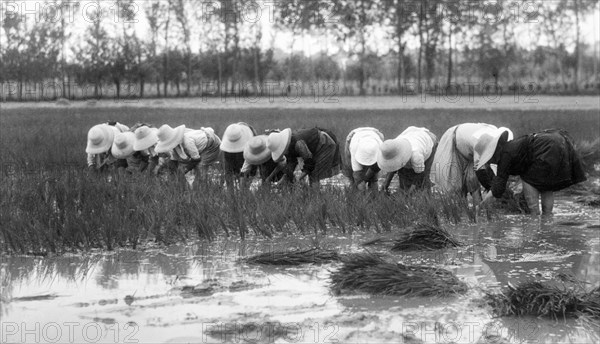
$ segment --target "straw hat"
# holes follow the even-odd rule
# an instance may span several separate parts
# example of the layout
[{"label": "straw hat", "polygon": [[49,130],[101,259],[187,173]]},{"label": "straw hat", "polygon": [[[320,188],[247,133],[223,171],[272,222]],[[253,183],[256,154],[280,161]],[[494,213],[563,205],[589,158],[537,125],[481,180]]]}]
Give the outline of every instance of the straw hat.
[{"label": "straw hat", "polygon": [[494,154],[500,140],[505,133],[503,140],[506,142],[512,140],[513,136],[512,132],[508,129],[503,127],[496,130],[491,133],[485,133],[480,136],[474,148],[474,165],[476,170],[478,170],[490,161]]},{"label": "straw hat", "polygon": [[243,152],[246,144],[254,135],[252,131],[248,126],[243,124],[238,123],[236,124],[232,124],[227,127],[224,133],[222,143],[221,141],[220,149],[225,152],[232,153],[238,153]]},{"label": "straw hat", "polygon": [[132,132],[122,132],[124,133],[119,133],[114,136],[114,140],[112,146],[111,152],[114,157],[118,159],[124,159],[132,155],[136,151],[134,150],[135,134]]},{"label": "straw hat", "polygon": [[260,135],[251,138],[245,146],[243,153],[244,158],[249,164],[256,165],[260,165],[267,162],[271,159],[271,153],[267,147],[267,135]]},{"label": "straw hat", "polygon": [[364,137],[357,140],[357,145],[353,154],[356,161],[360,164],[364,166],[371,166],[377,162],[377,153],[379,148],[382,142],[373,137]]},{"label": "straw hat", "polygon": [[86,153],[91,154],[97,154],[104,153],[109,151],[113,142],[115,134],[119,132],[117,128],[110,126],[106,124],[94,125],[89,131],[88,130]]},{"label": "straw hat", "polygon": [[271,153],[273,161],[279,161],[288,147],[290,143],[291,139],[291,128],[287,128],[280,132],[271,133],[268,137],[267,146]]},{"label": "straw hat", "polygon": [[151,128],[147,126],[141,126],[135,130],[135,141],[133,147],[135,151],[141,151],[149,148],[154,145],[158,142],[158,129],[155,128]]},{"label": "straw hat", "polygon": [[410,159],[412,155],[412,147],[409,141],[405,138],[400,137],[395,139],[385,141],[381,144],[377,153],[377,162],[382,171],[387,172],[394,172],[404,167]]},{"label": "straw hat", "polygon": [[157,145],[155,148],[156,153],[167,153],[173,149],[182,142],[185,129],[185,124],[175,128],[170,127],[170,126],[165,124],[159,128],[157,133],[158,141]]}]

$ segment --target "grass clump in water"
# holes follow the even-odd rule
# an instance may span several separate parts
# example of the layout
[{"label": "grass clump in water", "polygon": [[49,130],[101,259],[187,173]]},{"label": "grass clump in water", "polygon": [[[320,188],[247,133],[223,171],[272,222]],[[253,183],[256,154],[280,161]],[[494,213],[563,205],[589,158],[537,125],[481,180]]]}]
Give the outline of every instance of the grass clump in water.
[{"label": "grass clump in water", "polygon": [[372,254],[354,254],[343,258],[343,267],[331,273],[331,288],[337,295],[345,291],[350,291],[381,295],[418,296],[447,296],[466,293],[468,287],[449,271],[425,266],[409,266],[387,262],[380,257]]},{"label": "grass clump in water", "polygon": [[450,247],[457,247],[462,245],[461,243],[453,238],[451,234],[441,227],[424,224],[418,224],[415,229],[405,234],[400,238],[394,241],[392,249],[394,251],[434,250]]},{"label": "grass clump in water", "polygon": [[316,248],[309,249],[300,249],[289,251],[277,251],[269,252],[249,257],[245,261],[251,264],[270,265],[290,265],[313,264],[322,264],[340,260],[340,255],[335,251]]},{"label": "grass clump in water", "polygon": [[527,282],[516,287],[509,285],[508,289],[500,293],[487,293],[485,299],[492,308],[494,313],[499,316],[518,316],[525,315],[551,318],[555,320],[559,318],[590,318],[596,321],[600,320],[600,288],[596,288],[591,291],[586,291],[580,283],[572,287],[552,285],[538,282]]}]

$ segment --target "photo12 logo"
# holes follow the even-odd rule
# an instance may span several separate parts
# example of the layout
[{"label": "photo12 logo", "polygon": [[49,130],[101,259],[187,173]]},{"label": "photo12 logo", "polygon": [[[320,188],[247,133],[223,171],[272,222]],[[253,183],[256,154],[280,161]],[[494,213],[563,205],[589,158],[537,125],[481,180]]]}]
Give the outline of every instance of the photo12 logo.
[{"label": "photo12 logo", "polygon": [[287,343],[338,343],[337,335],[339,330],[339,326],[331,323],[326,323],[322,324],[315,322],[311,324],[289,323],[272,322],[256,323],[252,322],[248,323],[202,323],[202,343],[270,343],[280,341]]},{"label": "photo12 logo", "polygon": [[99,322],[93,321],[88,323],[72,322],[49,322],[45,323],[5,322],[1,322],[0,333],[0,343],[7,343],[87,343],[106,342],[111,343],[139,343],[137,336],[139,329],[138,323],[130,322],[121,324],[114,322]]},{"label": "photo12 logo", "polygon": [[105,20],[113,21],[116,23],[138,23],[141,12],[140,6],[137,2],[131,1],[116,2],[114,1],[98,1],[59,1],[55,2],[43,1],[4,1],[0,2],[0,23],[12,21],[19,21],[41,23],[45,22],[50,23],[56,23],[61,22],[70,23],[74,23],[78,18],[82,18],[85,22],[94,23]]}]

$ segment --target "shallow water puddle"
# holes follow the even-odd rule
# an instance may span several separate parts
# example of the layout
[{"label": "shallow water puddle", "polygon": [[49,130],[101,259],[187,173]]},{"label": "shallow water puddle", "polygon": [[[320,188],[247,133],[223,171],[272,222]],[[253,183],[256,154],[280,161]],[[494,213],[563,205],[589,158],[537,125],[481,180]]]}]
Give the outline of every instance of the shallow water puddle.
[{"label": "shallow water puddle", "polygon": [[[598,223],[597,211],[566,200],[558,200],[554,218],[549,220],[531,219],[524,216],[509,216],[496,223],[463,225],[449,228],[466,246],[430,252],[389,252],[383,247],[368,247],[370,251],[385,252],[389,259],[404,263],[441,267],[451,270],[471,286],[467,295],[451,298],[413,298],[358,295],[333,296],[328,287],[329,272],[337,265],[286,267],[250,266],[239,259],[258,253],[310,246],[314,239],[253,240],[245,242],[223,241],[140,251],[122,250],[114,252],[52,258],[12,257],[4,259],[1,266],[2,278],[2,342],[92,342],[115,343],[131,342],[160,343],[199,342],[203,343],[246,342],[304,343],[327,342],[475,343],[480,342],[593,343],[598,341],[598,335],[575,320],[555,321],[532,318],[494,318],[481,300],[484,291],[530,280],[553,281],[566,275],[588,282],[591,287],[600,285],[600,231],[590,226]],[[343,253],[362,251],[361,243],[375,235],[365,234],[352,237],[330,236],[318,238],[322,248],[335,248]]]}]

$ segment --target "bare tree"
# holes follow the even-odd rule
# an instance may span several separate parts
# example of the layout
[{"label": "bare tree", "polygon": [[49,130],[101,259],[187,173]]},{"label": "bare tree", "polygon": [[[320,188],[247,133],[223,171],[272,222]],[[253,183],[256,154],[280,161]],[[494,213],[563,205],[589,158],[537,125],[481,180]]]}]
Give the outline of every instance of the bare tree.
[{"label": "bare tree", "polygon": [[186,5],[187,1],[185,0],[174,0],[173,4],[173,10],[176,19],[180,26],[183,36],[183,42],[185,47],[186,77],[186,92],[189,97],[191,95],[192,73],[192,61],[191,38],[191,28],[188,19],[188,9]]}]

